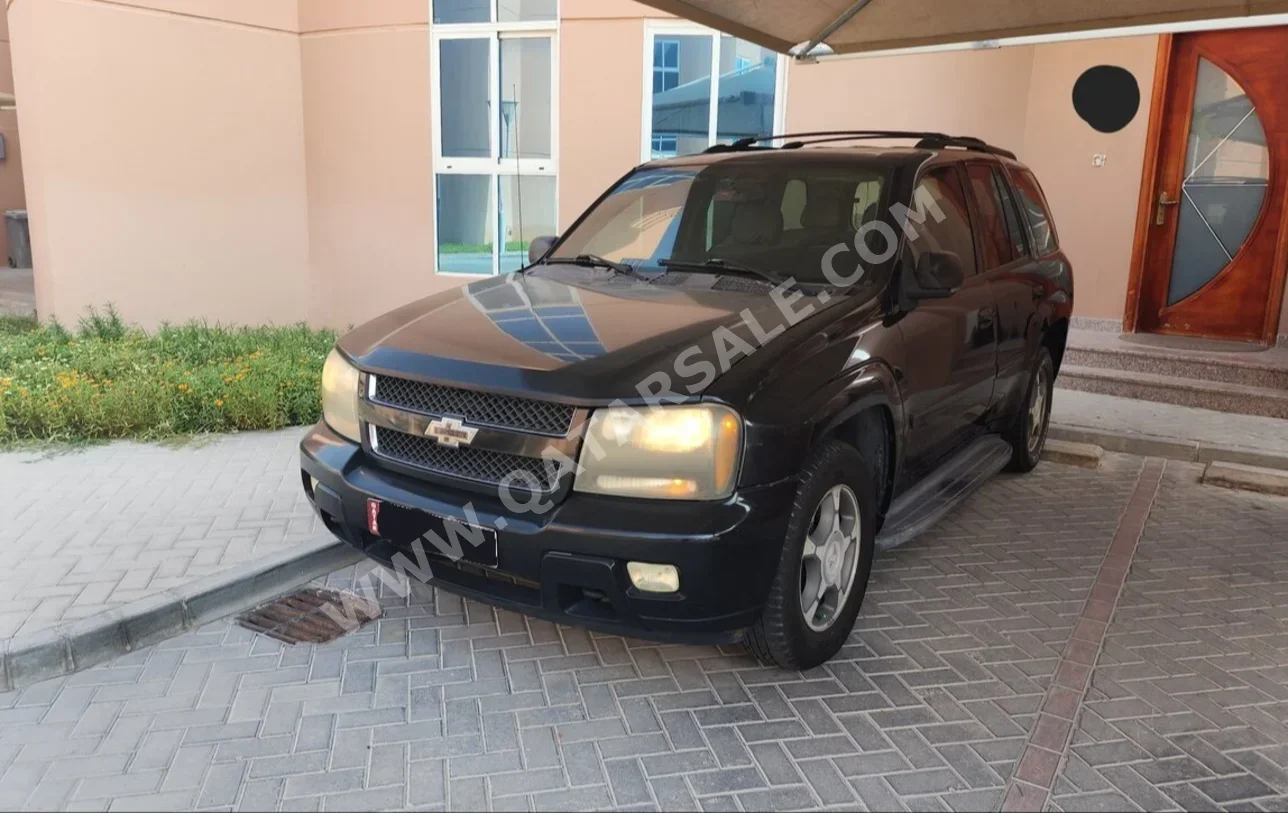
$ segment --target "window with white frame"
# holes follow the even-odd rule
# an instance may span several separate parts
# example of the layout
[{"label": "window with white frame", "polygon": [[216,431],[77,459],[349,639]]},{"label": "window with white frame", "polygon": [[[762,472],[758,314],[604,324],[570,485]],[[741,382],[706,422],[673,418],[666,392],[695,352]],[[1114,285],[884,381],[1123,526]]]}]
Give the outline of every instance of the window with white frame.
[{"label": "window with white frame", "polygon": [[557,128],[557,0],[430,0],[434,24],[431,28],[437,271],[447,273],[488,275],[513,271],[525,264],[528,244],[535,237],[556,232]]},{"label": "window with white frame", "polygon": [[646,72],[644,123],[642,154],[645,159],[696,153],[718,143],[728,143],[743,137],[768,135],[781,130],[784,66],[776,53],[760,46],[700,26],[669,22],[650,25],[645,52],[651,55],[651,72]]},{"label": "window with white frame", "polygon": [[658,38],[654,44],[653,81],[653,90],[655,94],[670,90],[679,85],[679,48],[680,44],[678,40]]}]

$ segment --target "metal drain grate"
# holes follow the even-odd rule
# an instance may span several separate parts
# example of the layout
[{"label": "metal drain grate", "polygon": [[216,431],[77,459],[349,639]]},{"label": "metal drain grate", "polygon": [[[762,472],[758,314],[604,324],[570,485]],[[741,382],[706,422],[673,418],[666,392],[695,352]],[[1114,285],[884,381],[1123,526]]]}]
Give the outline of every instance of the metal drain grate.
[{"label": "metal drain grate", "polygon": [[[238,615],[237,624],[285,643],[327,643],[379,617],[382,612],[378,604],[349,591],[340,591],[322,588],[305,588]],[[348,628],[341,622],[349,618],[357,624]],[[335,607],[329,614],[324,608],[329,606]]]}]

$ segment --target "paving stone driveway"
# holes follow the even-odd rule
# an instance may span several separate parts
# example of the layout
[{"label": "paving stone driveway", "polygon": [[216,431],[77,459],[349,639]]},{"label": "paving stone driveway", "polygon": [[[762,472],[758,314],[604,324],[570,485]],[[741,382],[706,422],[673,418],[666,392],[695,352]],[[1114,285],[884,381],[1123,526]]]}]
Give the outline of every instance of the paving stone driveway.
[{"label": "paving stone driveway", "polygon": [[123,441],[65,454],[0,453],[0,641],[105,611],[296,544],[328,536],[305,497],[300,482],[297,445],[303,429],[226,435],[172,447]]},{"label": "paving stone driveway", "polygon": [[[0,696],[0,808],[187,809],[687,809],[995,809],[1001,804],[1038,719],[1043,701],[1143,467],[1141,459],[1111,455],[1100,472],[1045,464],[1029,476],[997,478],[929,535],[878,559],[858,630],[835,661],[805,674],[763,668],[739,650],[665,646],[563,628],[419,588],[407,599],[386,595],[384,619],[330,645],[289,647],[221,622],[98,668]],[[1204,808],[1281,809],[1288,804],[1288,564],[1282,554],[1288,501],[1199,487],[1195,466],[1169,463],[1082,707],[1058,769],[1049,806],[1062,809]],[[351,584],[358,574],[351,569],[328,578],[332,585]]]}]

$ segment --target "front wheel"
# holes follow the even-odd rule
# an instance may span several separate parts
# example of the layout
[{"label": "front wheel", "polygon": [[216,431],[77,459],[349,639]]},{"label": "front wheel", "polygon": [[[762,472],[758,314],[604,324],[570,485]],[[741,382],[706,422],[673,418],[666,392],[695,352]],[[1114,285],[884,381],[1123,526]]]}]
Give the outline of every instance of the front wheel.
[{"label": "front wheel", "polygon": [[819,447],[805,465],[789,523],[787,536],[775,578],[760,622],[749,631],[748,644],[760,660],[790,669],[810,669],[830,659],[844,644],[852,630],[867,587],[874,551],[876,507],[875,490],[865,461],[853,447],[831,439]]},{"label": "front wheel", "polygon": [[1039,461],[1046,442],[1052,402],[1055,373],[1051,355],[1047,347],[1040,347],[1026,396],[1024,409],[1004,438],[1011,446],[1013,451],[1011,459],[1005,471],[1023,473],[1031,471]]}]

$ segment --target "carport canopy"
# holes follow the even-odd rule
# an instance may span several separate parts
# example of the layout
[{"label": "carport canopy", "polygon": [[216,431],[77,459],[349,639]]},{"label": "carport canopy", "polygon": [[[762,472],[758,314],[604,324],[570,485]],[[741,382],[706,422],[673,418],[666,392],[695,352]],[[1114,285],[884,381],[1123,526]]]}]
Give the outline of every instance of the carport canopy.
[{"label": "carport canopy", "polygon": [[1288,0],[856,0],[640,0],[648,5],[711,27],[783,53],[817,53],[814,47],[823,42],[836,54],[855,53],[1097,30],[1288,13]]}]

